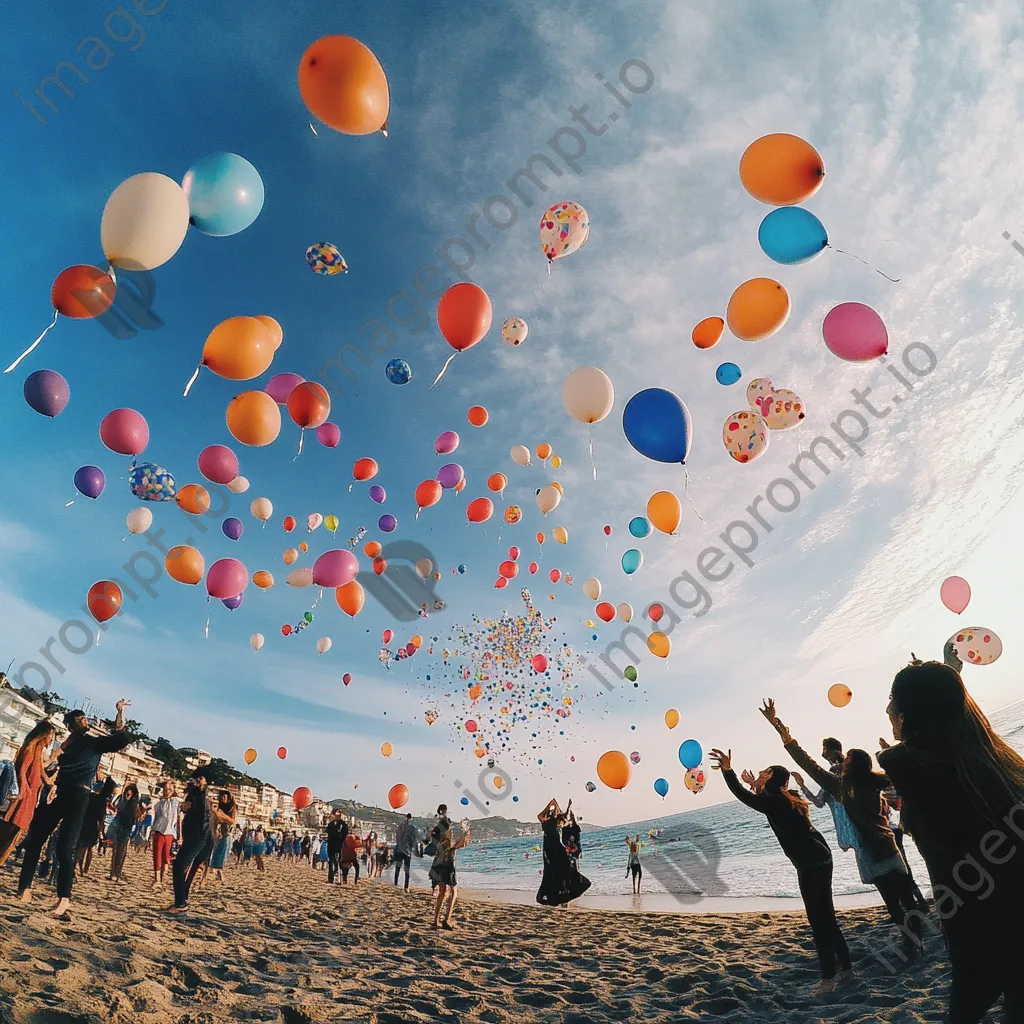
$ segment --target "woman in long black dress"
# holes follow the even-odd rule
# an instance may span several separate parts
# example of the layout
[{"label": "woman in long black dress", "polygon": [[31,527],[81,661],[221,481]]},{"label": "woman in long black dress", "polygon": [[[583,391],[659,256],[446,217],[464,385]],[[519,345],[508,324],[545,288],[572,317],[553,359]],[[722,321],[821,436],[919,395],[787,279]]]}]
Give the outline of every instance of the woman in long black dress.
[{"label": "woman in long black dress", "polygon": [[581,895],[590,887],[591,881],[580,873],[573,858],[567,852],[562,840],[562,827],[567,819],[553,798],[538,816],[543,828],[543,877],[536,899],[542,905],[555,906],[567,904]]}]

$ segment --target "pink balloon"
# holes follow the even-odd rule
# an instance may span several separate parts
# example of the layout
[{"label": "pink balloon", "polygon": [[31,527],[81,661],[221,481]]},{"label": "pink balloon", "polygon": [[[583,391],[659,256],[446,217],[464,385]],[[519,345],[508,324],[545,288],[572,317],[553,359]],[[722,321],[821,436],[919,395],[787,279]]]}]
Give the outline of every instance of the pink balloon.
[{"label": "pink balloon", "polygon": [[292,390],[298,385],[305,382],[305,378],[293,373],[279,373],[269,379],[265,388],[265,393],[269,394],[278,405],[285,406]]},{"label": "pink balloon", "polygon": [[859,302],[847,302],[836,306],[825,317],[822,326],[823,337],[826,345],[833,354],[847,361],[869,361],[886,354],[888,346],[888,335],[884,324],[879,315],[869,307]]},{"label": "pink balloon", "polygon": [[204,477],[212,482],[225,485],[230,483],[239,475],[239,464],[237,456],[228,447],[221,445],[210,445],[200,453],[198,460],[198,468]]},{"label": "pink balloon", "polygon": [[454,431],[445,431],[439,435],[435,441],[435,450],[437,454],[445,455],[453,452],[458,448],[460,441],[458,433]]},{"label": "pink balloon", "polygon": [[210,596],[221,600],[236,597],[244,591],[248,582],[248,574],[245,566],[239,561],[233,558],[225,558],[218,560],[211,565],[207,573],[207,591]]},{"label": "pink balloon", "polygon": [[329,588],[341,586],[353,580],[358,573],[358,563],[356,558],[350,551],[342,549],[332,549],[319,556],[313,566],[313,583],[318,586]]},{"label": "pink balloon", "polygon": [[949,610],[957,614],[962,613],[967,607],[971,598],[971,588],[967,581],[957,576],[951,576],[944,581],[940,589],[940,598],[944,606]]},{"label": "pink balloon", "polygon": [[135,410],[124,408],[113,410],[105,416],[101,422],[99,431],[102,442],[109,449],[119,454],[136,456],[142,453],[148,445],[150,436],[148,424],[143,416]]},{"label": "pink balloon", "polygon": [[337,447],[341,439],[341,430],[337,425],[331,422],[326,422],[317,427],[317,438],[320,443],[326,447],[331,448]]}]

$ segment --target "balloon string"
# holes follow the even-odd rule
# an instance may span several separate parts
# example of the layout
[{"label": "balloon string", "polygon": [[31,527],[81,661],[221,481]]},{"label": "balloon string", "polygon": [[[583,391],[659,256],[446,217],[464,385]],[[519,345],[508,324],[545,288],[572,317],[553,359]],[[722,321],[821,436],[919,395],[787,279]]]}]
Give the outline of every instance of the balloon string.
[{"label": "balloon string", "polygon": [[348,488],[348,492],[351,493],[353,489],[354,485],[354,481],[352,484],[351,482]]},{"label": "balloon string", "polygon": [[459,353],[457,350],[448,359],[435,379],[430,388],[433,389],[445,374],[450,364]]},{"label": "balloon string", "polygon": [[304,432],[305,428],[303,426],[300,430],[300,439],[296,456],[293,458],[293,462],[302,454],[304,438]]},{"label": "balloon string", "polygon": [[100,641],[102,634],[102,627],[100,627],[97,632],[96,643],[97,647],[100,643]]},{"label": "balloon string", "polygon": [[690,483],[688,471],[684,463],[685,491],[685,495],[695,513],[702,523],[707,524],[693,503],[689,493],[689,483]]},{"label": "balloon string", "polygon": [[201,368],[201,364],[197,366],[195,371],[185,387],[183,394],[183,397],[187,397],[192,387],[199,375]]},{"label": "balloon string", "polygon": [[598,480],[598,476],[593,454],[593,444],[591,430],[591,428],[588,424],[588,450],[593,472],[593,478],[596,482]]},{"label": "balloon string", "polygon": [[208,639],[210,626],[210,622],[212,613],[212,610],[208,615],[205,626],[204,632],[204,636]]},{"label": "balloon string", "polygon": [[6,374],[14,370],[19,364],[23,360],[40,344],[45,336],[56,324],[60,313],[55,309],[53,319],[50,323],[25,352],[24,352],[9,366],[3,372]]},{"label": "balloon string", "polygon": [[834,247],[834,251],[841,254],[848,255],[857,260],[870,269],[874,270],[876,272],[892,283],[899,283],[901,279],[895,279],[874,267],[858,256],[843,250],[835,249]]},{"label": "balloon string", "polygon": [[74,504],[77,499],[73,498],[72,500],[66,503],[65,504],[65,508],[69,507]]}]

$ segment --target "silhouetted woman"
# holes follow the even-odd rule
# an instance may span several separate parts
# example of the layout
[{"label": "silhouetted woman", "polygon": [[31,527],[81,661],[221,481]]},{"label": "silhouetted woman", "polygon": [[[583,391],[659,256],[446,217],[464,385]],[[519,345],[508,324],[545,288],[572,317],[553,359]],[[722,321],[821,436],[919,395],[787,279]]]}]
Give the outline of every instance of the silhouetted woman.
[{"label": "silhouetted woman", "polygon": [[76,865],[81,875],[86,876],[90,868],[95,848],[99,842],[106,818],[108,804],[113,798],[117,787],[114,779],[109,776],[104,780],[100,790],[90,796],[77,842],[76,855]]},{"label": "silhouetted woman", "polygon": [[552,799],[537,817],[543,828],[543,876],[536,900],[539,904],[553,906],[566,904],[582,895],[590,886],[592,882],[579,872],[575,862],[568,853],[563,842],[562,829],[567,823],[566,815],[560,810],[556,800]]}]

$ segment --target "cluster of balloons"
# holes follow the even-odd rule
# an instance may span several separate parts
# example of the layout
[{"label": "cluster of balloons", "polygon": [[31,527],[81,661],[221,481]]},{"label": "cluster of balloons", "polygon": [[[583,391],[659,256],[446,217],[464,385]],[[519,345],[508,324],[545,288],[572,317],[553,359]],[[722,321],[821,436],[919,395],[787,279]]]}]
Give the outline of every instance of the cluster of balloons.
[{"label": "cluster of balloons", "polygon": [[741,463],[749,463],[763,455],[770,445],[770,431],[785,431],[798,426],[806,417],[806,409],[798,394],[788,389],[776,388],[770,377],[760,377],[749,383],[746,394],[749,408],[733,413],[727,418],[723,427],[723,444],[732,458]]}]

